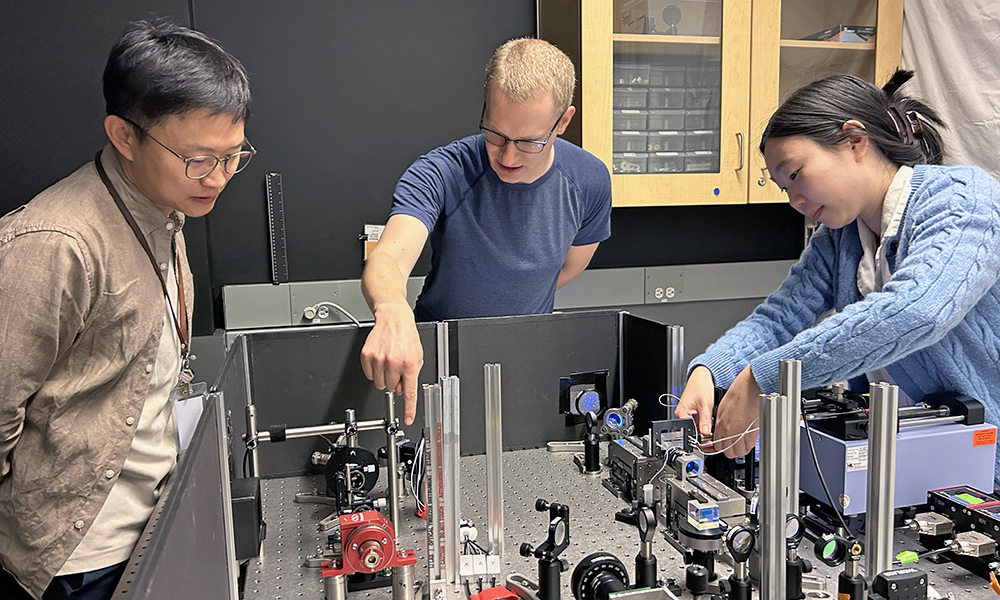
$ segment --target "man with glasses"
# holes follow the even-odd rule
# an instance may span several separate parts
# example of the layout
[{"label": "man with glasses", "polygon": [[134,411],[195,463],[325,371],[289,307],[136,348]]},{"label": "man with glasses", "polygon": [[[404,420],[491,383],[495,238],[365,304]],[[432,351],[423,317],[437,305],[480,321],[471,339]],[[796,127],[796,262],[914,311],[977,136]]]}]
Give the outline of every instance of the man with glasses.
[{"label": "man with glasses", "polygon": [[[586,268],[599,243],[610,236],[611,191],[609,171],[598,158],[560,138],[575,112],[571,104],[575,83],[575,68],[567,56],[549,43],[535,39],[517,39],[502,45],[487,64],[480,135],[470,136],[431,151],[412,164],[397,184],[390,216],[378,244],[369,257],[362,278],[362,289],[376,319],[365,345],[361,357],[364,373],[380,388],[387,388],[405,396],[405,421],[410,424],[415,413],[417,378],[422,362],[422,350],[414,322],[457,318],[551,313],[556,290],[570,282]],[[407,304],[405,283],[429,236],[432,250],[432,265],[412,312]]]},{"label": "man with glasses", "polygon": [[245,167],[256,152],[243,135],[250,104],[249,80],[241,64],[207,36],[165,21],[141,21],[128,25],[110,53],[103,77],[107,114],[103,126],[110,141],[96,158],[0,220],[0,428],[0,597],[110,599],[178,456],[178,440],[172,400],[193,376],[188,366],[193,287],[182,230],[186,217],[206,216],[231,177]]}]

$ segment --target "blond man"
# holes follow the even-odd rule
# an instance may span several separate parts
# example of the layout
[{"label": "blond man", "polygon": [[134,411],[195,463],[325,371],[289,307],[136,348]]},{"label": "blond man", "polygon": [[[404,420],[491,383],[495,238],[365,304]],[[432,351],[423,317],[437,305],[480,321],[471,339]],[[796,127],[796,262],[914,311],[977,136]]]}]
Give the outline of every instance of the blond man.
[{"label": "blond man", "polygon": [[[412,164],[397,184],[388,223],[363,272],[362,290],[376,318],[360,357],[366,375],[377,387],[405,395],[405,422],[411,423],[415,412],[417,380],[423,354],[415,324],[419,321],[547,313],[553,310],[555,292],[585,270],[599,243],[610,236],[611,191],[609,171],[597,157],[560,138],[574,115],[575,68],[567,56],[546,41],[527,38],[512,40],[499,47],[487,65],[480,133],[433,150]],[[429,237],[432,250],[432,265],[413,311],[407,304],[405,282]]]}]

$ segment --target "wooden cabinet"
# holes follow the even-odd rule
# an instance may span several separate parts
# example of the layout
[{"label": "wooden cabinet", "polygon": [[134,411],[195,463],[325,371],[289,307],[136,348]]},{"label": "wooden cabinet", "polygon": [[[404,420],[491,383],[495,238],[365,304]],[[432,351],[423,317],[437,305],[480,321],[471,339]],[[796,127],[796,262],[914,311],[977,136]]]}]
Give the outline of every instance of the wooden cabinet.
[{"label": "wooden cabinet", "polygon": [[748,202],[785,202],[784,196],[769,181],[758,147],[762,130],[782,99],[800,86],[822,76],[849,72],[882,84],[900,62],[903,0],[539,0],[539,36],[553,42],[573,57],[578,67],[578,129],[571,129],[566,136],[603,160],[611,170],[614,206],[721,204],[744,204]]}]

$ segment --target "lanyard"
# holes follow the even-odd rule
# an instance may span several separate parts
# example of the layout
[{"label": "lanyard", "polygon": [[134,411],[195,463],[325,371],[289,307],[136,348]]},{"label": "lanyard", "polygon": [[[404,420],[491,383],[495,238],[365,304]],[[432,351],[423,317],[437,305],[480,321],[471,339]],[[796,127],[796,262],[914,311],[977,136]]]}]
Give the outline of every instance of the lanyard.
[{"label": "lanyard", "polygon": [[[101,162],[102,151],[98,151],[95,157],[95,165],[104,184],[141,245],[145,251],[161,284],[181,345],[182,378],[190,372],[189,361],[189,351],[187,331],[188,322],[184,296],[183,279],[179,263],[175,272],[179,288],[179,301],[181,316],[180,322],[174,312],[164,277],[148,244],[138,225],[111,181]],[[176,245],[172,242],[172,253],[176,259]]]}]

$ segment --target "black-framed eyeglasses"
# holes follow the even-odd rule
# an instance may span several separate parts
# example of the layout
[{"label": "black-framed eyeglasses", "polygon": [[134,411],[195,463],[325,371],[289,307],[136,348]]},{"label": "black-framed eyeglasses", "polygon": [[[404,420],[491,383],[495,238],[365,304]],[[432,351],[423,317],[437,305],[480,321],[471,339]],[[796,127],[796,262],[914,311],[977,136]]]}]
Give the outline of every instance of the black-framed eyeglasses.
[{"label": "black-framed eyeglasses", "polygon": [[483,125],[483,119],[485,115],[485,103],[484,105],[479,127],[484,136],[485,140],[492,145],[499,147],[505,146],[507,142],[512,142],[517,150],[525,153],[534,154],[542,152],[555,130],[561,120],[563,115],[559,116],[546,137],[542,140],[511,139],[498,132],[488,128]]},{"label": "black-framed eyeglasses", "polygon": [[223,164],[224,171],[229,174],[236,174],[246,168],[253,156],[257,152],[249,141],[244,140],[244,144],[249,148],[223,157],[217,157],[213,155],[202,155],[191,157],[184,157],[168,147],[151,135],[149,131],[126,117],[120,117],[162,147],[185,163],[185,175],[190,179],[197,180],[202,179],[210,175],[219,163]]}]

